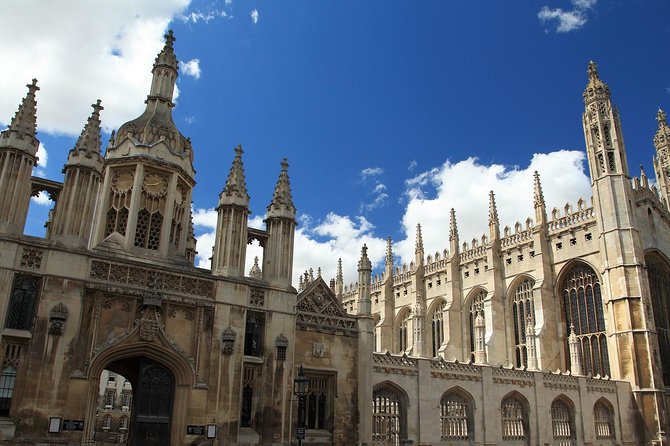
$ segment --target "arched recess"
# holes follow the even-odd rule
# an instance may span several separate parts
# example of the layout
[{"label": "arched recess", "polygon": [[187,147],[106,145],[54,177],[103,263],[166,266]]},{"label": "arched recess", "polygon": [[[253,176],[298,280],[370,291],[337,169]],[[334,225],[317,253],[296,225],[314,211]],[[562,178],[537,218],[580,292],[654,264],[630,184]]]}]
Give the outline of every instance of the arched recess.
[{"label": "arched recess", "polygon": [[396,321],[395,325],[396,329],[395,338],[396,339],[395,344],[397,348],[397,352],[401,354],[405,352],[409,347],[412,341],[410,328],[411,310],[409,306],[401,308],[396,317]]},{"label": "arched recess", "polygon": [[463,346],[468,349],[465,355],[465,360],[469,360],[474,361],[475,338],[474,335],[474,321],[478,314],[481,314],[484,318],[486,320],[484,308],[484,301],[488,293],[487,290],[481,287],[477,287],[468,294],[464,302],[464,307],[468,311],[463,313],[466,318],[467,316],[467,321],[464,325],[466,331],[464,338],[466,341]]},{"label": "arched recess", "polygon": [[597,440],[616,440],[614,420],[614,409],[612,404],[604,397],[598,400],[594,405],[593,414],[594,412],[594,424],[595,436]]},{"label": "arched recess", "polygon": [[655,324],[658,338],[660,358],[662,368],[663,380],[666,386],[670,385],[670,263],[666,257],[661,253],[655,250],[652,250],[645,253],[645,261],[651,295],[651,300]]},{"label": "arched recess", "polygon": [[170,432],[172,442],[178,442],[186,428],[185,422],[187,413],[189,390],[195,385],[195,375],[193,367],[183,353],[179,352],[169,340],[162,329],[158,329],[154,338],[148,341],[141,338],[140,330],[142,323],[139,323],[130,333],[120,336],[118,340],[95,355],[88,368],[87,373],[89,380],[85,420],[84,438],[92,438],[95,421],[95,408],[98,395],[100,375],[105,368],[125,376],[130,380],[137,379],[138,365],[142,358],[146,358],[160,365],[171,372],[174,378],[174,393]]},{"label": "arched recess", "polygon": [[564,395],[560,395],[552,401],[551,408],[552,432],[554,442],[555,440],[559,444],[569,444],[576,439],[575,420],[575,412],[574,405],[570,399]]},{"label": "arched recess", "polygon": [[563,330],[563,341],[566,369],[571,368],[568,340],[569,336],[573,329],[578,341],[578,354],[580,358],[582,375],[590,374],[604,376],[611,376],[606,335],[606,323],[602,293],[601,278],[594,268],[586,262],[581,260],[573,260],[564,267],[558,276],[556,297],[558,297]]},{"label": "arched recess", "polygon": [[474,401],[470,394],[459,386],[450,389],[444,392],[440,400],[440,413],[441,441],[446,442],[467,442],[475,440],[474,417],[474,412],[475,408]]},{"label": "arched recess", "polygon": [[398,385],[389,381],[385,381],[374,386],[373,391],[372,413],[373,435],[372,439],[373,443],[396,445],[400,444],[402,440],[407,439],[407,417],[408,397],[405,391]]},{"label": "arched recess", "polygon": [[429,336],[430,353],[432,357],[437,357],[440,347],[445,339],[445,332],[448,328],[446,318],[444,314],[446,309],[446,300],[442,298],[436,298],[431,304],[427,313],[427,320],[430,325]]},{"label": "arched recess", "polygon": [[512,360],[516,367],[527,367],[528,363],[527,359],[527,348],[526,331],[529,320],[533,327],[535,324],[535,306],[533,292],[535,284],[534,278],[526,274],[516,277],[508,289],[506,303],[509,309],[506,313],[510,319],[506,325],[508,328],[508,338],[512,341],[507,343],[513,350],[509,353]]},{"label": "arched recess", "polygon": [[523,395],[516,391],[512,391],[503,397],[501,401],[501,424],[502,440],[503,444],[529,445],[531,437],[529,419],[529,405],[527,400]]}]

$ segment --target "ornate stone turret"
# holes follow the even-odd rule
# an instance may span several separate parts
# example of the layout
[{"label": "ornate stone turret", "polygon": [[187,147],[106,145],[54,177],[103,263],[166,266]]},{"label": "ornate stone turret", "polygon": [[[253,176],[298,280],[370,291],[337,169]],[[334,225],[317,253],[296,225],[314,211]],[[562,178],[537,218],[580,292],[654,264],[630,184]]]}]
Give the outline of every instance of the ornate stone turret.
[{"label": "ornate stone turret", "polygon": [[392,280],[393,272],[393,258],[392,241],[391,237],[388,237],[386,246],[385,267],[385,274],[386,280]]},{"label": "ornate stone turret", "polygon": [[358,301],[357,303],[358,315],[362,315],[371,316],[371,293],[370,295],[372,265],[367,255],[367,246],[364,244],[361,251],[361,256],[358,265]]},{"label": "ornate stone turret", "polygon": [[415,264],[417,268],[423,266],[424,260],[424,249],[422,237],[421,226],[420,224],[417,224],[416,232],[415,247]]},{"label": "ornate stone turret", "polygon": [[668,126],[666,114],[663,110],[659,109],[657,113],[656,119],[658,123],[658,128],[654,138],[654,144],[656,151],[653,163],[657,182],[659,186],[661,198],[665,201],[666,206],[670,206],[670,127]]},{"label": "ornate stone turret", "polygon": [[[653,373],[655,361],[653,357],[658,341],[651,314],[647,310],[651,305],[651,295],[644,265],[645,253],[641,237],[631,205],[635,200],[629,175],[619,116],[610,99],[610,91],[598,76],[595,65],[591,61],[588,72],[589,78],[584,95],[585,110],[583,114],[583,121],[587,152],[591,174],[594,209],[598,228],[601,264],[597,267],[602,273],[603,306],[612,310],[608,312],[613,318],[607,329],[608,339],[617,341],[607,344],[613,378],[630,380],[637,405],[645,408],[645,429],[649,434],[647,443],[663,442],[664,433],[668,430],[661,378]],[[631,351],[635,353],[635,360],[630,360]]]},{"label": "ornate stone turret", "polygon": [[53,239],[68,245],[83,247],[88,246],[92,228],[92,221],[102,179],[103,159],[100,152],[101,144],[101,129],[100,112],[103,108],[99,99],[93,106],[93,111],[73,149],[68,153],[68,159],[63,171],[65,175],[64,186],[55,209],[51,233]]},{"label": "ornate stone turret", "polygon": [[21,235],[23,232],[27,216],[31,193],[30,179],[32,174],[32,170],[37,161],[36,155],[39,145],[39,141],[36,137],[36,102],[37,80],[33,79],[32,83],[27,85],[28,92],[11,121],[9,127],[0,134],[0,192],[0,233],[6,234]]},{"label": "ornate stone turret", "polygon": [[455,258],[458,264],[459,244],[459,237],[455,211],[454,208],[451,208],[450,213],[450,221],[449,236],[450,248],[452,259]]},{"label": "ornate stone turret", "polygon": [[219,197],[219,205],[217,209],[217,227],[212,262],[212,271],[215,275],[243,277],[246,253],[247,239],[247,223],[249,212],[249,196],[247,192],[242,158],[243,150],[239,144],[235,149],[235,156],[224,188]]},{"label": "ornate stone turret", "polygon": [[169,31],[163,50],[156,57],[152,71],[152,82],[145,109],[141,116],[122,125],[111,140],[105,155],[104,179],[99,201],[92,246],[105,250],[130,252],[150,258],[168,260],[179,263],[190,263],[187,251],[192,188],[195,184],[191,141],[179,132],[172,118],[172,101],[178,66],[173,46],[175,39]]},{"label": "ornate stone turret", "polygon": [[334,292],[341,303],[343,293],[344,283],[342,267],[342,260],[340,257],[338,260],[337,272],[335,281],[335,285]]},{"label": "ornate stone turret", "polygon": [[292,277],[294,238],[296,223],[295,217],[296,211],[292,198],[288,173],[288,161],[284,158],[281,163],[281,171],[274,191],[273,198],[267,209],[266,227],[269,237],[263,259],[264,264],[263,271],[264,279],[286,286],[290,286]]}]

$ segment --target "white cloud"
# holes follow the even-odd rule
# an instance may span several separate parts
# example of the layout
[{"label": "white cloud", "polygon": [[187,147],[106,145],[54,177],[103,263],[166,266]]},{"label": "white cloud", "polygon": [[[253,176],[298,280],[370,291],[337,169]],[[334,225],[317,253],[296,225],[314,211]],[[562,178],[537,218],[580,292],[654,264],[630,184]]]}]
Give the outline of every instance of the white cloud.
[{"label": "white cloud", "polygon": [[[105,129],[117,128],[125,121],[140,114],[150,87],[152,62],[163,45],[163,36],[170,21],[175,15],[184,13],[191,0],[167,0],[159,2],[138,2],[134,0],[120,0],[100,3],[81,0],[66,2],[42,2],[38,0],[13,1],[12,7],[3,9],[3,25],[0,29],[0,39],[3,43],[3,58],[12,61],[13,70],[0,70],[0,121],[6,123],[13,115],[26,91],[23,87],[30,79],[37,78],[41,89],[37,94],[39,131],[77,136],[90,113],[89,104],[97,98],[101,98],[105,108],[102,118]],[[72,23],[86,23],[83,27],[72,28]],[[25,27],[25,17],[30,17],[31,27]],[[178,42],[175,50],[179,53]]]},{"label": "white cloud", "polygon": [[417,161],[416,160],[412,160],[409,164],[408,167],[408,171],[412,172],[413,171],[415,170],[418,165]]},{"label": "white cloud", "polygon": [[[176,16],[177,19],[185,23],[189,23],[196,24],[200,22],[204,22],[206,24],[213,20],[217,18],[225,18],[230,17],[228,13],[224,10],[217,9],[213,9],[207,12],[199,11],[192,11],[186,14],[181,14]],[[225,5],[230,5],[227,1]]]},{"label": "white cloud", "polygon": [[254,25],[258,23],[259,17],[259,13],[257,9],[253,9],[250,13],[250,15],[252,22]]},{"label": "white cloud", "polygon": [[558,8],[552,9],[545,5],[538,13],[538,18],[543,22],[555,20],[558,22],[556,31],[560,33],[566,33],[583,27],[587,22],[587,13],[594,8],[598,0],[570,0],[575,9],[569,10],[565,10]]},{"label": "white cloud", "polygon": [[527,168],[512,167],[496,164],[488,165],[482,164],[474,157],[453,164],[447,160],[444,165],[419,174],[406,181],[407,204],[402,224],[406,239],[396,242],[396,253],[407,263],[413,260],[416,227],[417,223],[421,224],[426,253],[442,252],[448,245],[450,209],[455,208],[461,244],[466,240],[469,244],[473,238],[481,239],[482,234],[488,234],[488,192],[494,190],[502,233],[504,226],[513,227],[516,222],[524,222],[529,217],[534,218],[533,201],[533,171],[539,171],[548,214],[553,207],[561,208],[568,202],[575,204],[579,197],[583,197],[590,204],[591,191],[589,179],[584,171],[584,152],[563,150],[545,154],[535,154]]},{"label": "white cloud", "polygon": [[194,124],[192,123],[196,122],[196,118],[194,116],[190,116],[185,118],[184,119],[187,124]]},{"label": "white cloud", "polygon": [[379,175],[383,174],[384,170],[382,168],[378,167],[371,167],[363,169],[362,169],[360,173],[363,180],[365,180],[369,178],[370,177]]},{"label": "white cloud", "polygon": [[199,78],[201,74],[201,70],[199,64],[199,59],[195,58],[187,62],[182,62],[180,65],[180,70],[184,75],[191,76],[196,79],[200,79]]},{"label": "white cloud", "polygon": [[44,145],[44,144],[40,143],[38,147],[38,149],[36,153],[37,158],[38,158],[36,166],[42,168],[46,168],[47,166],[48,158],[48,154]]},{"label": "white cloud", "polygon": [[42,206],[52,206],[54,203],[50,198],[48,193],[44,191],[40,191],[38,195],[36,196],[31,197],[31,201],[36,204]]}]

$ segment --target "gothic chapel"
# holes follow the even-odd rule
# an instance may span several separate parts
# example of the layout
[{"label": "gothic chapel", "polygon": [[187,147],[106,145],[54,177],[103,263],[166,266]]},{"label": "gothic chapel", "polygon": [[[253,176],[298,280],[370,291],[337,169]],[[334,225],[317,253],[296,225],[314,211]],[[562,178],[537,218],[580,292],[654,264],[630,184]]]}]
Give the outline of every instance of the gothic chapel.
[{"label": "gothic chapel", "polygon": [[[302,444],[315,446],[486,445],[667,445],[670,360],[670,132],[664,112],[658,110],[654,163],[657,182],[652,186],[644,172],[631,180],[618,113],[594,63],[589,63],[583,122],[593,197],[559,209],[546,210],[540,177],[535,174],[533,218],[501,229],[493,191],[490,195],[488,234],[464,244],[459,240],[456,211],[452,209],[447,249],[424,251],[420,225],[416,234],[416,257],[409,265],[396,266],[389,238],[384,272],[373,277],[366,246],[362,246],[356,283],[345,286],[341,266],[329,284],[311,271],[301,276],[298,291],[291,286],[296,210],[292,200],[287,161],[282,160],[263,229],[248,228],[249,204],[241,146],[235,148],[229,174],[220,194],[211,270],[194,267],[196,242],[191,217],[195,149],[172,121],[173,93],[179,70],[171,31],[151,70],[153,77],[144,113],[113,132],[103,156],[101,149],[101,101],[97,102],[63,169],[63,182],[31,176],[39,143],[36,137],[37,83],[34,79],[8,128],[0,133],[0,324],[0,444],[273,446]],[[45,190],[55,203],[44,238],[24,235],[30,197]],[[255,240],[264,248],[261,264],[245,265],[246,245]],[[294,386],[298,377],[303,384],[299,406]]]}]

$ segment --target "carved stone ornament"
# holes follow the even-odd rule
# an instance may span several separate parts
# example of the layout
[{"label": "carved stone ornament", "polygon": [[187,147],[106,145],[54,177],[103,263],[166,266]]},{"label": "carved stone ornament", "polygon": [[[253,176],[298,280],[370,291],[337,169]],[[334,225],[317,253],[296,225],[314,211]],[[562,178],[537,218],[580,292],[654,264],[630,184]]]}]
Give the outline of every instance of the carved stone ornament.
[{"label": "carved stone ornament", "polygon": [[236,337],[236,333],[230,326],[223,331],[222,336],[221,352],[224,354],[229,355],[233,353],[234,349],[234,345]]},{"label": "carved stone ornament", "polygon": [[160,329],[158,321],[154,320],[143,319],[139,321],[139,338],[144,341],[151,342],[155,340],[158,334],[159,329]]},{"label": "carved stone ornament", "polygon": [[41,264],[43,255],[43,251],[29,248],[24,248],[20,262],[20,266],[23,268],[39,270],[41,268]]},{"label": "carved stone ornament", "polygon": [[51,309],[49,319],[49,334],[59,336],[63,334],[64,330],[65,323],[67,319],[68,315],[68,311],[66,307],[61,303],[60,303]]},{"label": "carved stone ornament", "polygon": [[323,343],[313,343],[312,356],[318,358],[323,358],[325,355],[325,347]]}]

